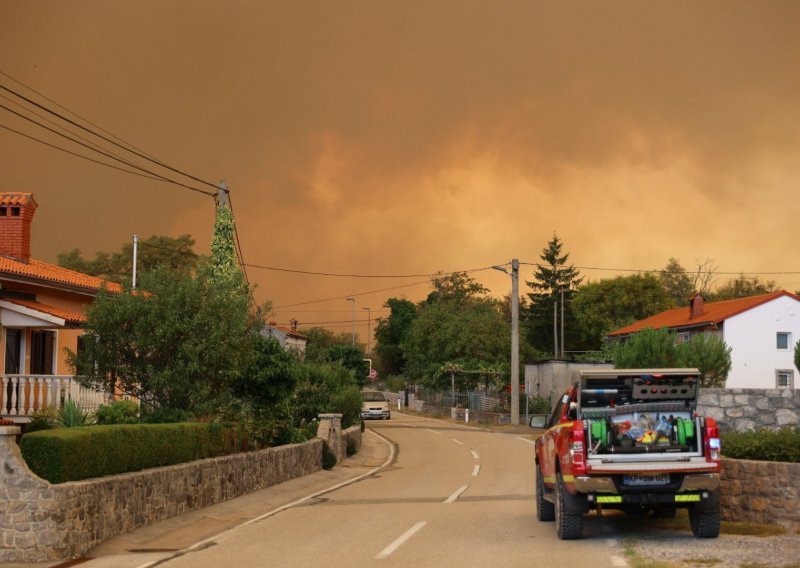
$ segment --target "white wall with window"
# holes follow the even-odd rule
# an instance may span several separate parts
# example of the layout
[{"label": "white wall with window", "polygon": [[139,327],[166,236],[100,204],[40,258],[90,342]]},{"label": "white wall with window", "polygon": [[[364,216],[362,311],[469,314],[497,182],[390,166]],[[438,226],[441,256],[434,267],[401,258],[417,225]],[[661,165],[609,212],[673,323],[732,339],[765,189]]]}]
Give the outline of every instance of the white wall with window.
[{"label": "white wall with window", "polygon": [[[800,336],[800,302],[789,296],[781,296],[770,302],[761,305],[726,319],[723,325],[723,337],[728,346],[732,347],[732,368],[726,383],[727,388],[794,388],[797,371],[794,366],[794,346]],[[779,386],[781,384],[792,386]]]}]

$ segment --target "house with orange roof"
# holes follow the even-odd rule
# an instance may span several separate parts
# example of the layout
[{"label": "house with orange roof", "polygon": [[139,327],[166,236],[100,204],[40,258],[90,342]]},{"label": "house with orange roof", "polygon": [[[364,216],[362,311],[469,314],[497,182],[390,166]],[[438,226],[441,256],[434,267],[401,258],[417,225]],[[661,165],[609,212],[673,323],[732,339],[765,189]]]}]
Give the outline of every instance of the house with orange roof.
[{"label": "house with orange roof", "polygon": [[794,366],[794,348],[800,337],[800,297],[783,290],[766,294],[708,303],[698,294],[685,307],[668,310],[619,329],[609,334],[609,338],[622,340],[646,328],[672,330],[683,341],[689,341],[692,335],[701,333],[714,334],[722,338],[731,349],[732,366],[726,382],[726,388],[794,389],[800,386],[797,376],[798,371]]},{"label": "house with orange roof", "polygon": [[291,350],[297,352],[302,358],[305,354],[308,338],[297,331],[297,320],[291,320],[291,328],[280,326],[275,322],[269,322],[262,331],[263,336],[275,338],[286,351]]},{"label": "house with orange roof", "polygon": [[105,394],[82,388],[73,381],[72,370],[66,362],[66,348],[76,352],[80,347],[87,308],[102,288],[115,292],[121,291],[120,285],[31,258],[30,251],[31,226],[37,206],[32,193],[0,193],[0,352],[2,356],[0,399],[0,417],[22,422],[29,420],[34,411],[48,405],[58,405],[69,397],[88,410],[104,402]]}]

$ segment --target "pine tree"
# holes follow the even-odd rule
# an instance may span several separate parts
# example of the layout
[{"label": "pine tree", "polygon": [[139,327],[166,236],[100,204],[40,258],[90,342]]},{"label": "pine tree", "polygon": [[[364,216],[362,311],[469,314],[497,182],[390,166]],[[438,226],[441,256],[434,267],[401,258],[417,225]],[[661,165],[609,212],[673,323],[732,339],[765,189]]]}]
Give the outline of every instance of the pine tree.
[{"label": "pine tree", "polygon": [[[570,253],[562,253],[563,243],[555,233],[540,255],[541,262],[534,271],[532,280],[525,283],[534,291],[528,294],[530,305],[527,315],[528,338],[532,346],[542,351],[552,353],[554,349],[553,328],[553,314],[555,301],[561,301],[561,291],[564,290],[565,312],[565,321],[572,321],[570,306],[570,300],[575,289],[583,280],[578,270],[572,265],[567,266]],[[565,326],[566,344],[571,347],[578,347],[574,343],[579,336],[574,326]]]}]

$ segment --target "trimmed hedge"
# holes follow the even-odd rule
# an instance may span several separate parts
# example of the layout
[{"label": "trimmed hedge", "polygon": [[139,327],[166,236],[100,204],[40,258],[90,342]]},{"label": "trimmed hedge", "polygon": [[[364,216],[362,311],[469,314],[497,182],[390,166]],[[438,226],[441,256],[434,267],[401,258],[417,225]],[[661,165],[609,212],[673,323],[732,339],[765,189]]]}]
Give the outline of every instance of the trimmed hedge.
[{"label": "trimmed hedge", "polygon": [[242,445],[241,437],[235,428],[213,423],[173,423],[169,424],[134,424],[102,425],[46,430],[29,433],[22,436],[20,443],[21,454],[32,471],[40,477],[52,483],[59,483],[122,473],[175,464],[237,452]]},{"label": "trimmed hedge", "polygon": [[762,429],[740,432],[729,432],[722,435],[722,448],[723,456],[736,459],[744,459],[762,461],[791,462],[796,463],[800,462],[800,426],[790,426],[776,430]]}]

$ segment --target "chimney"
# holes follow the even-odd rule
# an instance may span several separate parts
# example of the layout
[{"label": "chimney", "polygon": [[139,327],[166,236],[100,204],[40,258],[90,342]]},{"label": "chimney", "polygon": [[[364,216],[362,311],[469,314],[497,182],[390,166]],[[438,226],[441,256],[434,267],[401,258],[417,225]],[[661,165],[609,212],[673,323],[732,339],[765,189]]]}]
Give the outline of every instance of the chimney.
[{"label": "chimney", "polygon": [[290,320],[291,326],[291,330],[293,333],[297,333],[298,320],[294,319],[292,319]]},{"label": "chimney", "polygon": [[704,300],[702,296],[698,292],[690,301],[690,319],[698,318],[703,315],[704,311]]},{"label": "chimney", "polygon": [[0,193],[0,255],[7,256],[26,263],[30,262],[30,244],[31,224],[37,205],[31,193]]}]

